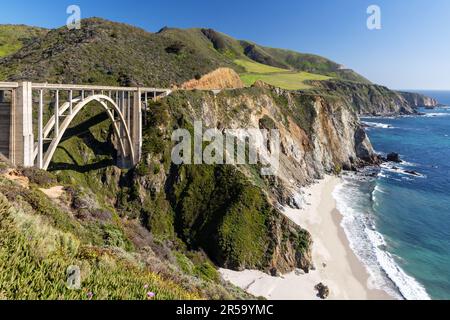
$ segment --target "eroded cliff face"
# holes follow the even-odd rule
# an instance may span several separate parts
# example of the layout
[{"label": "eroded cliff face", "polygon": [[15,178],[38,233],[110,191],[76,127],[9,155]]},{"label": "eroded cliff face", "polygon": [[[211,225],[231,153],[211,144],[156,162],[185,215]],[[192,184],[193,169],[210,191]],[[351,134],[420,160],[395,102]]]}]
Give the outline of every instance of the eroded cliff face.
[{"label": "eroded cliff face", "polygon": [[241,79],[239,75],[232,69],[228,68],[219,68],[197,79],[193,79],[182,84],[181,88],[185,90],[199,89],[200,90],[209,90],[228,89],[243,88],[244,84]]},{"label": "eroded cliff face", "polygon": [[[137,202],[136,207],[146,207],[143,213],[148,228],[154,233],[169,236],[166,232],[171,225],[173,232],[192,248],[204,250],[217,265],[237,270],[248,269],[258,269],[275,274],[289,272],[297,268],[307,271],[312,267],[311,254],[312,239],[307,231],[301,229],[283,215],[280,206],[302,207],[302,196],[298,190],[327,173],[332,174],[376,161],[370,142],[362,129],[356,113],[346,100],[333,97],[284,91],[258,82],[254,87],[234,90],[226,90],[217,94],[203,91],[176,91],[170,96],[151,108],[151,119],[144,136],[144,160],[131,180],[137,196],[130,202]],[[194,121],[202,121],[204,130],[208,128],[216,128],[220,130],[258,128],[279,129],[281,141],[280,167],[277,176],[261,176],[260,167],[250,165],[228,166],[188,165],[174,166],[165,162],[172,145],[170,139],[173,128],[191,128]],[[163,170],[158,168],[162,163],[166,163]]]},{"label": "eroded cliff face", "polygon": [[179,98],[186,101],[184,105],[184,110],[190,121],[202,120],[206,128],[230,129],[247,128],[255,128],[278,129],[281,137],[281,147],[280,168],[277,176],[272,179],[276,181],[277,188],[274,193],[279,197],[275,199],[283,204],[289,203],[289,199],[280,198],[280,190],[283,186],[289,189],[296,190],[322,177],[326,173],[338,172],[342,169],[351,169],[375,160],[375,156],[369,140],[362,128],[356,112],[351,104],[345,99],[316,94],[309,94],[297,93],[274,88],[262,83],[257,83],[254,87],[240,90],[224,91],[217,95],[210,93],[198,93],[196,98],[188,93],[180,92],[168,98],[167,103],[172,104]]},{"label": "eroded cliff face", "polygon": [[311,81],[310,84],[316,88],[313,92],[333,95],[345,100],[348,104],[353,106],[356,112],[360,115],[405,115],[417,113],[417,108],[422,107],[434,107],[439,104],[436,100],[417,93],[399,92],[391,90],[383,86],[353,82],[337,81]]}]

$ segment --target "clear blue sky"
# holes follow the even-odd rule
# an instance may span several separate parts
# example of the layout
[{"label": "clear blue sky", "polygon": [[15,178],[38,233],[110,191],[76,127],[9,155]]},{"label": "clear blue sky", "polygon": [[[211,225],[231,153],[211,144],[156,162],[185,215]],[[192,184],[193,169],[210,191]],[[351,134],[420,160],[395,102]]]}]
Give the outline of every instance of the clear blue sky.
[{"label": "clear blue sky", "polygon": [[[67,18],[66,9],[69,4],[78,4],[81,8],[83,18],[97,16],[116,21],[129,23],[151,31],[156,31],[165,26],[186,28],[191,27],[210,27],[240,39],[251,40],[267,46],[285,48],[322,55],[350,67],[375,82],[396,89],[450,89],[450,0],[444,0],[341,0],[304,1],[300,0],[255,1],[243,0],[173,0],[169,1],[155,0],[127,0],[123,1],[113,0],[70,0],[10,1],[2,0],[3,4],[0,13],[0,23],[20,23],[48,27],[55,27],[64,25]],[[366,26],[367,15],[366,10],[371,3],[381,7],[382,19],[382,30],[369,31]]]}]

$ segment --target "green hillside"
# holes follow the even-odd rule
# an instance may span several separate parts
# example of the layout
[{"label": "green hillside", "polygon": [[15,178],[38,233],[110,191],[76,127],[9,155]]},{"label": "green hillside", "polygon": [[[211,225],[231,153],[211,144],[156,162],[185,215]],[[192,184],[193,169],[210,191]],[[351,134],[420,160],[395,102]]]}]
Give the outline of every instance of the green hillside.
[{"label": "green hillside", "polygon": [[265,51],[277,60],[281,61],[286,64],[290,68],[316,74],[324,75],[339,79],[352,81],[365,83],[369,83],[371,82],[352,70],[343,68],[342,66],[330,60],[320,56],[309,54],[304,54],[289,50],[272,48],[264,48]]},{"label": "green hillside", "polygon": [[[250,85],[259,73],[263,74],[260,79],[287,89],[307,88],[302,81],[306,79],[328,79],[319,76],[348,80],[367,81],[351,70],[341,71],[338,64],[321,57],[301,54],[279,49],[270,49],[245,41],[241,41],[210,29],[186,29],[164,28],[157,33],[153,33],[128,25],[95,18],[82,20],[83,27],[79,30],[69,30],[64,27],[46,32],[38,32],[39,37],[32,41],[21,40],[19,32],[13,33],[16,37],[7,36],[2,52],[9,55],[0,60],[0,80],[23,80],[93,84],[168,86],[177,85],[210,72],[220,67],[229,67],[243,75],[243,80]],[[281,72],[278,76],[267,77],[268,70]],[[2,26],[3,33],[10,35],[9,26]],[[251,65],[258,68],[249,71]]]},{"label": "green hillside", "polygon": [[[345,80],[367,83],[371,82],[350,69],[345,69],[339,64],[323,57],[317,55],[300,53],[290,50],[270,48],[266,47],[247,41],[240,41],[232,38],[222,33],[209,29],[202,29],[201,32],[208,37],[216,50],[229,57],[241,62],[239,65],[244,61],[250,61],[259,63],[268,66],[286,70],[304,72],[332,77]],[[261,73],[267,73],[264,71],[255,71]],[[254,71],[246,70],[253,73]]]},{"label": "green hillside", "polygon": [[[95,246],[87,239],[91,236],[121,237],[123,231],[116,225],[103,226],[99,224],[84,225],[71,218],[43,195],[36,187],[28,190],[12,184],[3,178],[0,179],[0,299],[4,299],[85,300],[93,299],[98,300],[112,299],[137,300],[144,300],[148,298],[148,292],[154,292],[156,300],[179,299],[200,299],[201,295],[193,289],[187,290],[180,285],[142,267],[137,257],[120,248]],[[79,290],[68,289],[65,282],[67,268],[72,265],[81,266],[83,274],[83,287]],[[16,192],[16,198],[12,198],[11,192]]]},{"label": "green hillside", "polygon": [[173,84],[178,84],[207,73],[221,66],[233,66],[233,63],[214,50],[205,51],[203,47],[193,44],[191,38],[180,41],[164,32],[156,33],[150,33],[138,28],[129,25],[112,22],[96,18],[82,20],[83,27],[79,30],[69,30],[65,27],[53,30],[23,48],[15,54],[11,55],[0,61],[0,79],[16,80],[25,79],[39,81],[94,84],[163,86],[167,87]]},{"label": "green hillside", "polygon": [[47,31],[44,29],[22,25],[0,25],[0,58],[12,54],[16,52],[20,49],[32,39],[36,37],[44,35]]}]

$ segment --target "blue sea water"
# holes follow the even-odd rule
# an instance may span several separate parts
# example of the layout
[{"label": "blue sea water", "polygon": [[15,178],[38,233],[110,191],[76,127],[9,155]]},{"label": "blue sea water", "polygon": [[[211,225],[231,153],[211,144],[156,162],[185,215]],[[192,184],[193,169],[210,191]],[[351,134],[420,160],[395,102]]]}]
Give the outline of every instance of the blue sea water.
[{"label": "blue sea water", "polygon": [[[399,298],[414,299],[450,299],[450,108],[440,107],[433,110],[419,110],[426,115],[420,116],[389,118],[366,118],[362,119],[369,127],[367,131],[375,150],[380,153],[398,152],[405,162],[400,164],[389,163],[382,166],[375,178],[352,175],[345,176],[343,185],[335,191],[338,208],[344,216],[343,225],[354,251],[366,265],[371,276],[372,286],[383,289]],[[450,106],[450,92],[435,91],[423,93],[438,99],[440,103]],[[418,176],[404,171],[418,172]]]}]

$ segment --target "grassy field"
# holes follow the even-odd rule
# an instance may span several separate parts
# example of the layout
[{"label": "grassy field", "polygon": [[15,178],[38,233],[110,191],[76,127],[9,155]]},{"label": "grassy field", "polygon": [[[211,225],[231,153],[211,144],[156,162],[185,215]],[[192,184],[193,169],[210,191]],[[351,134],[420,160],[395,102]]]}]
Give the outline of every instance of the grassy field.
[{"label": "grassy field", "polygon": [[235,63],[245,68],[246,72],[241,74],[241,78],[245,85],[250,86],[254,84],[258,79],[274,86],[289,90],[302,90],[310,88],[305,82],[307,80],[325,80],[330,79],[330,77],[306,72],[298,72],[274,67],[246,60],[235,60]]},{"label": "grassy field", "polygon": [[262,74],[270,73],[274,73],[287,72],[290,70],[270,66],[248,60],[239,59],[234,61],[237,64],[245,68],[245,69],[247,73],[264,73]]}]

